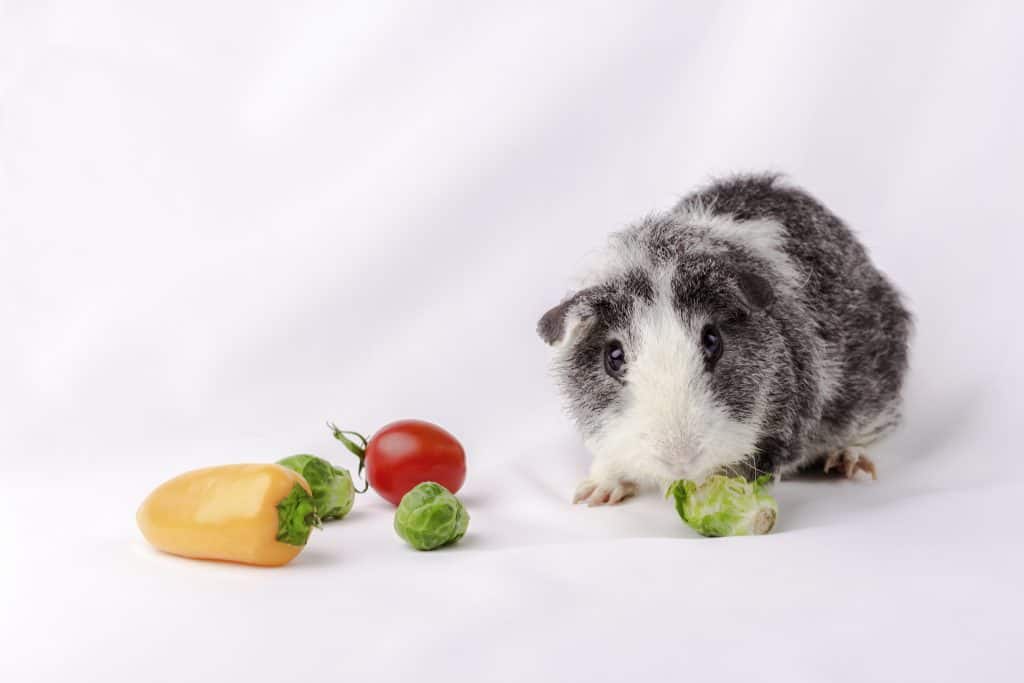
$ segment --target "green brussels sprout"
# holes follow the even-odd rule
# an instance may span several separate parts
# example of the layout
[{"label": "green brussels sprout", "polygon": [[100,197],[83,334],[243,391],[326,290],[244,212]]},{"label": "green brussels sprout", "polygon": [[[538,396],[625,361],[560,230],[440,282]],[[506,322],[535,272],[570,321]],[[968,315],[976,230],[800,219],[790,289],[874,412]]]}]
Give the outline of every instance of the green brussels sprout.
[{"label": "green brussels sprout", "polygon": [[434,482],[422,482],[405,494],[396,510],[394,521],[394,527],[398,535],[418,550],[430,550],[456,542],[466,533],[469,521],[469,515],[460,501],[443,486]]},{"label": "green brussels sprout", "polygon": [[277,463],[302,475],[310,486],[316,511],[322,521],[326,521],[343,518],[352,508],[355,495],[354,487],[350,473],[343,468],[335,467],[325,460],[312,455],[302,454],[284,458]]},{"label": "green brussels sprout", "polygon": [[674,496],[676,509],[682,519],[697,532],[705,536],[724,536],[765,534],[772,530],[777,519],[778,507],[773,497],[766,492],[766,486],[773,477],[764,475],[751,482],[742,477],[729,477],[715,474],[700,485],[688,480],[680,480],[673,483],[665,494]]}]

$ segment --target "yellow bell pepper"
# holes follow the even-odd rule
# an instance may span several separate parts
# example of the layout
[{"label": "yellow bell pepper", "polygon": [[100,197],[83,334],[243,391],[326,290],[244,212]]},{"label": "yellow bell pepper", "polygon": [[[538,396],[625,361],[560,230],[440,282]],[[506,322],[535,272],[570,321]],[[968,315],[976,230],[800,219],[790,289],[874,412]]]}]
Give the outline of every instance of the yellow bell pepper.
[{"label": "yellow bell pepper", "polygon": [[147,497],[137,512],[137,523],[145,538],[158,549],[168,553],[198,559],[219,560],[266,566],[285,565],[301,552],[313,526],[318,526],[309,484],[296,472],[275,464],[244,464],[205,468],[183,474],[162,484]]}]

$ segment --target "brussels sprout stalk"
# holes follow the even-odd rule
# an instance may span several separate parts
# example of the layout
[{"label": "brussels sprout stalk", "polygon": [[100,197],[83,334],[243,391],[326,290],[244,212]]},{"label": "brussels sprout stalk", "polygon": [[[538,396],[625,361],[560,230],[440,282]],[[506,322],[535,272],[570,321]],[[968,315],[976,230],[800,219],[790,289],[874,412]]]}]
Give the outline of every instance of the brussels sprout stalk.
[{"label": "brussels sprout stalk", "polygon": [[751,483],[742,477],[729,477],[722,475],[715,475],[700,484],[687,480],[675,481],[665,493],[674,497],[676,509],[682,519],[696,531],[705,536],[763,535],[773,529],[778,515],[778,506],[774,499],[766,490],[766,486],[772,480],[772,475],[763,475]]}]

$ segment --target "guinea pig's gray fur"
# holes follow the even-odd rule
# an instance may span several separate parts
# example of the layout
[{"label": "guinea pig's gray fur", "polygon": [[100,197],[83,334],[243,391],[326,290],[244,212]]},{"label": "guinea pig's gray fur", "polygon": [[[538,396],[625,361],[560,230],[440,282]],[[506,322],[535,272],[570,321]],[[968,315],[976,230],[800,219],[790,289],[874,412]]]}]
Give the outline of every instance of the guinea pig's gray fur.
[{"label": "guinea pig's gray fur", "polygon": [[678,478],[700,480],[714,472],[781,475],[820,462],[852,476],[858,469],[875,472],[862,449],[898,424],[901,385],[906,370],[911,319],[896,290],[871,263],[865,250],[845,224],[811,196],[771,175],[747,175],[724,179],[682,199],[670,212],[653,215],[613,236],[595,268],[584,275],[577,290],[540,318],[537,332],[553,349],[553,369],[570,412],[594,458],[589,478],[578,487],[576,498],[593,504],[614,503],[644,487],[663,486]]}]

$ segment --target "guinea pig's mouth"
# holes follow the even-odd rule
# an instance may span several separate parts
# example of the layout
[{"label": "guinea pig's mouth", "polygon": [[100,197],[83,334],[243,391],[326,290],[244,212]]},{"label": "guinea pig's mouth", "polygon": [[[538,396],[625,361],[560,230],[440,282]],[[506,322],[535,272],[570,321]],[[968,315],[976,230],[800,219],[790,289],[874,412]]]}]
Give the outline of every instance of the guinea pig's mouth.
[{"label": "guinea pig's mouth", "polygon": [[686,479],[700,482],[713,473],[713,468],[702,467],[700,455],[691,456],[679,454],[674,456],[658,455],[656,459],[664,472],[664,479],[671,481]]},{"label": "guinea pig's mouth", "polygon": [[714,463],[699,453],[691,456],[682,455],[674,457],[662,455],[654,456],[663,473],[661,478],[668,483],[681,479],[690,480],[699,483],[711,476],[718,474],[729,476],[740,476],[751,478],[758,473],[747,459],[726,463]]}]

